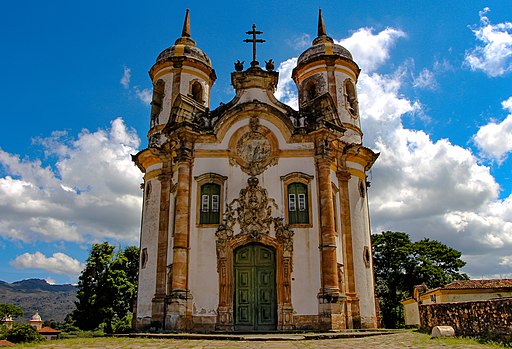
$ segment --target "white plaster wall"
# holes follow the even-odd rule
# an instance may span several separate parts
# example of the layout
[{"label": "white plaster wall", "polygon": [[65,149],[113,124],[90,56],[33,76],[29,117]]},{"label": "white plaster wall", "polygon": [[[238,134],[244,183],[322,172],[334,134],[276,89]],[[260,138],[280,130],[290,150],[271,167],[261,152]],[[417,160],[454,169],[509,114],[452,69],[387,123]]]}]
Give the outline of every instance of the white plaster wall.
[{"label": "white plaster wall", "polygon": [[420,326],[419,310],[417,301],[412,303],[404,305],[405,319],[405,325],[408,326]]},{"label": "white plaster wall", "polygon": [[151,193],[144,203],[140,250],[147,248],[148,259],[145,269],[139,269],[138,295],[137,300],[137,317],[140,318],[151,316],[152,299],[155,293],[156,279],[156,264],[157,252],[159,212],[160,206],[160,182],[156,179],[151,179],[146,182],[151,184]]},{"label": "white plaster wall", "polygon": [[204,105],[208,107],[209,105],[210,88],[207,82],[208,78],[202,71],[192,67],[188,66],[182,67],[187,70],[191,70],[197,73],[199,76],[191,74],[187,72],[182,72],[181,76],[180,87],[180,93],[189,97],[190,93],[190,81],[196,80],[202,84],[203,90],[203,95]]},{"label": "white plaster wall", "polygon": [[363,199],[360,195],[359,190],[359,177],[352,175],[349,181],[349,188],[350,208],[352,228],[353,250],[354,263],[355,283],[356,291],[360,299],[360,311],[362,322],[370,322],[375,319],[375,308],[374,285],[371,262],[368,268],[364,261],[364,246],[371,248],[369,221],[367,207],[367,194]]},{"label": "white plaster wall", "polygon": [[[294,228],[294,252],[292,280],[292,301],[295,313],[303,315],[318,313],[317,295],[320,288],[320,264],[318,223],[318,195],[317,191],[315,165],[313,157],[302,158],[281,158],[276,166],[269,167],[263,174],[259,175],[260,185],[266,189],[270,198],[274,199],[279,208],[273,210],[273,216],[279,216],[284,218],[284,187],[280,177],[293,172],[301,172],[315,177],[311,183],[311,205],[313,226],[309,228]],[[216,268],[215,234],[216,228],[200,228],[196,227],[197,217],[197,184],[194,179],[191,193],[192,207],[191,213],[190,268],[189,286],[193,297],[194,313],[198,315],[214,315],[218,304],[218,274]],[[242,172],[238,165],[230,166],[228,158],[195,158],[192,177],[211,172],[228,177],[224,185],[225,193],[223,208],[234,199],[238,197],[240,190],[247,186],[248,175]],[[277,138],[281,148],[295,149],[312,148],[312,144],[305,145],[287,144],[276,126],[270,122],[260,119],[261,124],[273,131]],[[214,148],[220,149],[227,148],[227,143],[234,130],[249,123],[247,118],[234,124],[227,133],[223,142]],[[205,144],[197,144],[196,149],[204,149]]]}]

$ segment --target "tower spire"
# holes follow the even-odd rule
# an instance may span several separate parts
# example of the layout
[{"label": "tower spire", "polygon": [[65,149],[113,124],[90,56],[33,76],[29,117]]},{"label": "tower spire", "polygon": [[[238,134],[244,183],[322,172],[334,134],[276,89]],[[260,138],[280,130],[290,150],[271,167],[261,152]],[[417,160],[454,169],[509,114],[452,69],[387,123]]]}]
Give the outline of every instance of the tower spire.
[{"label": "tower spire", "polygon": [[325,36],[326,36],[326,30],[322,14],[322,10],[320,9],[319,8],[318,23],[318,37]]},{"label": "tower spire", "polygon": [[190,18],[189,9],[186,9],[186,14],[183,26],[182,33],[182,37],[190,37]]}]

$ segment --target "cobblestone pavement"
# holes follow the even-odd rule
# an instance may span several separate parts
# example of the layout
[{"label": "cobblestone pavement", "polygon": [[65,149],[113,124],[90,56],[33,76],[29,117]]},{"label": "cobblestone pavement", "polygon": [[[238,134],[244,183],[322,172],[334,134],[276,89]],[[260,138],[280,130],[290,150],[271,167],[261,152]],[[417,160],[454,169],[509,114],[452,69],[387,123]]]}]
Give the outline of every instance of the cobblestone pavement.
[{"label": "cobblestone pavement", "polygon": [[77,349],[96,349],[105,348],[109,349],[126,348],[161,348],[171,349],[175,348],[198,349],[238,349],[242,348],[253,349],[328,349],[361,348],[366,349],[425,348],[429,349],[440,348],[470,349],[477,348],[490,348],[490,346],[479,344],[475,342],[457,339],[430,339],[429,335],[412,332],[403,332],[403,333],[357,338],[306,340],[274,341],[249,341],[215,340],[168,339],[146,338],[99,338],[64,340],[37,345],[36,348],[47,349],[62,349],[66,348]]}]

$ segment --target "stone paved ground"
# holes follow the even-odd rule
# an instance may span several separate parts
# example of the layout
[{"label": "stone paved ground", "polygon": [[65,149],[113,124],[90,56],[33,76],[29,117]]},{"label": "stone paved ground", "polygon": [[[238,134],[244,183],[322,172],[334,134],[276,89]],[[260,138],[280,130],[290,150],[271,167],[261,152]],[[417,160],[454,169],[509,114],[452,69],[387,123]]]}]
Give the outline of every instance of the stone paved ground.
[{"label": "stone paved ground", "polygon": [[[358,348],[367,349],[424,348],[431,349],[438,348],[471,349],[492,347],[470,341],[455,339],[430,339],[429,335],[412,332],[401,333],[359,338],[330,339],[289,341],[248,341],[214,340],[168,339],[144,338],[99,338],[64,340],[37,345],[36,348],[47,349],[104,349],[130,348],[169,349],[177,348],[196,349],[261,349],[331,349]],[[28,346],[17,346],[20,348]]]}]

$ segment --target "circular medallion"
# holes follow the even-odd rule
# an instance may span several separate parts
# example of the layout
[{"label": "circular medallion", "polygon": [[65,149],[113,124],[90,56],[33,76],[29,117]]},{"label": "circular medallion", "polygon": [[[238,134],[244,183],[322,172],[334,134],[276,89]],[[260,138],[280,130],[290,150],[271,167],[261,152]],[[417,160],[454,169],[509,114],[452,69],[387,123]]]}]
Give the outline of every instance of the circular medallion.
[{"label": "circular medallion", "polygon": [[238,141],[236,145],[236,150],[239,157],[249,165],[252,166],[265,162],[268,160],[272,150],[270,142],[265,136],[258,132],[250,132],[243,135]]}]

